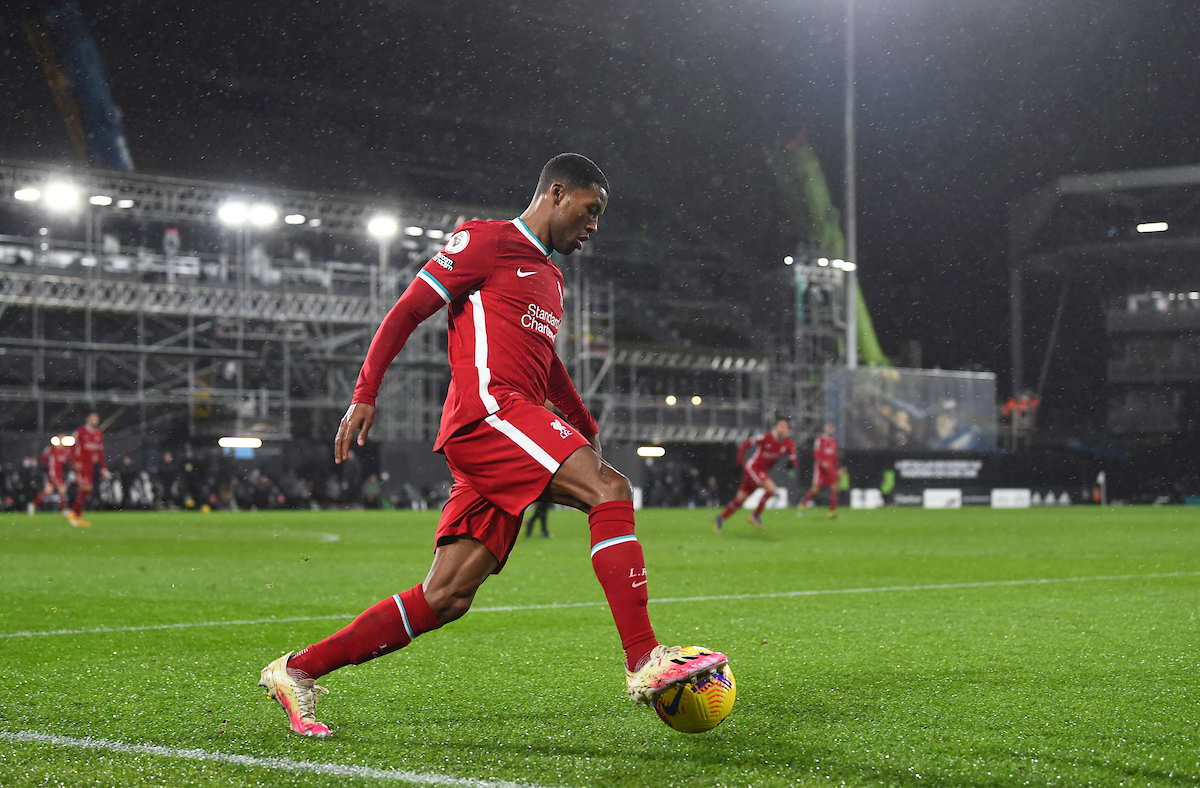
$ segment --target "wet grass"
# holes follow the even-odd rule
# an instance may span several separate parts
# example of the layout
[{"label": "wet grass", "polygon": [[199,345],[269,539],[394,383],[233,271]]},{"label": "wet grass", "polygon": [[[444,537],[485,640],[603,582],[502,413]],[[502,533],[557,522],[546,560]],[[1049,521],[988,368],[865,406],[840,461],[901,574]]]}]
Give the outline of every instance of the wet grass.
[{"label": "wet grass", "polygon": [[[736,516],[719,536],[711,532],[709,511],[659,510],[639,512],[639,535],[647,553],[654,623],[663,641],[707,645],[728,652],[740,692],[733,716],[710,734],[685,737],[624,699],[619,643],[588,560],[586,519],[572,512],[552,512],[554,539],[522,538],[503,574],[488,580],[467,617],[394,655],[328,676],[319,716],[336,731],[332,740],[303,740],[288,733],[283,713],[255,686],[259,669],[274,656],[321,638],[375,601],[420,581],[428,567],[435,513],[96,513],[90,530],[76,530],[54,515],[0,515],[0,634],[64,632],[0,638],[0,785],[382,785],[382,775],[297,772],[294,765],[197,759],[205,752],[555,786],[850,786],[1195,785],[1200,783],[1200,514],[1194,508],[1063,508],[1016,511],[847,511],[837,520],[768,511],[763,535]],[[77,746],[85,738],[199,751],[192,756]],[[4,739],[17,731],[73,738],[52,743]],[[560,609],[487,609],[590,602]]]}]

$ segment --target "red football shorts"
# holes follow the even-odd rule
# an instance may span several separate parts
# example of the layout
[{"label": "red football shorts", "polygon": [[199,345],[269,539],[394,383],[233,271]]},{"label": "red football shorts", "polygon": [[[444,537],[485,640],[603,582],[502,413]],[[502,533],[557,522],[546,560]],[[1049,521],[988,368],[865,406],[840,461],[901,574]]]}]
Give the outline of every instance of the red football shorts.
[{"label": "red football shorts", "polygon": [[754,492],[761,484],[760,480],[743,469],[743,478],[740,486],[738,490],[739,493],[744,493],[748,495]]},{"label": "red football shorts", "polygon": [[47,474],[47,482],[51,485],[57,488],[64,486],[65,484],[61,471],[52,472],[48,471]]},{"label": "red football shorts", "polygon": [[75,463],[76,483],[82,487],[90,487],[94,486],[95,462],[91,462]]},{"label": "red football shorts", "polygon": [[840,469],[825,470],[817,466],[814,469],[814,485],[818,487],[827,487],[825,486],[837,487],[840,481]]},{"label": "red football shorts", "polygon": [[515,399],[499,411],[446,441],[441,448],[454,479],[450,498],[442,512],[435,539],[438,545],[455,537],[468,536],[481,542],[497,559],[502,568],[518,537],[525,508],[540,497],[563,461],[580,448],[591,444],[564,420],[541,406]]}]

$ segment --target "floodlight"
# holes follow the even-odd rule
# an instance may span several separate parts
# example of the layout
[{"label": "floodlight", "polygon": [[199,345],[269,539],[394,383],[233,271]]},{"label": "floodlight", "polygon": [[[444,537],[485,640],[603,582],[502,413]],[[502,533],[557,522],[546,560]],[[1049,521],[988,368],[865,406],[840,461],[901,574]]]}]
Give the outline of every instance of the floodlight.
[{"label": "floodlight", "polygon": [[410,236],[416,237],[420,236],[424,234],[424,228],[416,226],[410,226],[405,228],[405,233]]},{"label": "floodlight", "polygon": [[857,267],[856,263],[845,261],[842,266],[842,270],[848,272],[852,272],[856,271]]},{"label": "floodlight", "polygon": [[822,257],[817,260],[819,266],[826,267],[828,266],[830,262],[828,258]]},{"label": "floodlight", "polygon": [[38,189],[30,187],[15,190],[13,195],[15,199],[22,201],[35,201],[41,198],[41,193]]},{"label": "floodlight", "polygon": [[1163,232],[1168,229],[1168,222],[1150,222],[1148,223],[1141,223],[1136,226],[1137,233],[1148,233]]},{"label": "floodlight", "polygon": [[222,222],[228,225],[235,226],[239,226],[245,223],[249,217],[249,209],[244,203],[238,202],[230,202],[222,205],[218,211],[218,216]]},{"label": "floodlight", "polygon": [[641,446],[637,448],[637,455],[641,457],[661,457],[665,455],[665,448],[660,446]]},{"label": "floodlight", "polygon": [[691,397],[691,404],[695,406],[702,404],[702,399],[700,395],[695,395]]},{"label": "floodlight", "polygon": [[51,437],[50,441],[51,445],[55,446],[59,446],[61,442],[59,436],[56,435]]},{"label": "floodlight", "polygon": [[445,232],[440,229],[432,228],[427,230],[425,234],[429,239],[439,240],[445,237]]},{"label": "floodlight", "polygon": [[97,206],[110,206],[113,202],[112,197],[107,195],[92,195],[89,199],[89,204]]},{"label": "floodlight", "polygon": [[134,207],[134,200],[130,199],[122,199],[117,201],[116,207],[120,209],[128,209]]},{"label": "floodlight", "polygon": [[70,447],[75,445],[76,441],[75,437],[71,435],[64,435],[61,439],[60,445]]},{"label": "floodlight", "polygon": [[677,402],[677,398],[673,395],[667,395],[665,399],[665,403],[669,406],[674,406]]},{"label": "floodlight", "polygon": [[376,215],[369,220],[367,227],[369,233],[377,238],[384,239],[389,238],[397,233],[398,229],[398,225],[395,219],[389,216],[383,215]]},{"label": "floodlight", "polygon": [[56,182],[48,185],[44,197],[45,204],[52,211],[64,211],[72,209],[79,203],[80,195],[78,189],[68,183]]},{"label": "floodlight", "polygon": [[321,226],[322,222],[321,218],[312,218],[308,220],[308,226],[316,228]]},{"label": "floodlight", "polygon": [[294,225],[300,225],[305,223],[306,217],[300,214],[290,214],[284,217],[285,224]]},{"label": "floodlight", "polygon": [[793,257],[789,255],[784,257],[783,260],[784,264],[789,266],[793,265],[794,261]]},{"label": "floodlight", "polygon": [[278,217],[278,212],[271,206],[264,204],[256,204],[248,210],[248,220],[254,225],[260,227],[265,227],[275,222]]},{"label": "floodlight", "polygon": [[221,437],[218,441],[218,446],[222,448],[245,448],[256,449],[261,447],[263,443],[261,439],[252,437]]}]

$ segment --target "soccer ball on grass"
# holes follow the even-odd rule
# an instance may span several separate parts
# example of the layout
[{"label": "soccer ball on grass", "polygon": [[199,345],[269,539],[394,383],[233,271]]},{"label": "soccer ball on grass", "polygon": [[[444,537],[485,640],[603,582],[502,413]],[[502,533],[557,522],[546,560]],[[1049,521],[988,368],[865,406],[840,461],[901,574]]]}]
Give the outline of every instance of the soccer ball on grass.
[{"label": "soccer ball on grass", "polygon": [[689,682],[670,687],[656,698],[653,705],[655,711],[665,724],[678,731],[686,733],[699,733],[713,729],[731,713],[736,697],[736,683],[729,666],[725,665],[720,670]]}]

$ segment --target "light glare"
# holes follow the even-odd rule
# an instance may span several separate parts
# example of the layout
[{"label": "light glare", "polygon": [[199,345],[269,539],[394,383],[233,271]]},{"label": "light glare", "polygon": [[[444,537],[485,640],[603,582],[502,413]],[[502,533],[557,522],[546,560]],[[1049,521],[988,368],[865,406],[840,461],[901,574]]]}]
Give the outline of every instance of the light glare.
[{"label": "light glare", "polygon": [[396,234],[398,227],[396,220],[389,216],[381,215],[377,215],[370,219],[367,226],[369,232],[374,236],[378,238],[388,238]]},{"label": "light glare", "polygon": [[665,448],[660,446],[641,446],[636,449],[639,457],[661,457],[665,455]]},{"label": "light glare", "polygon": [[416,237],[424,234],[424,228],[416,226],[410,226],[405,228],[405,233],[410,236]]},{"label": "light glare", "polygon": [[674,406],[677,402],[677,398],[673,395],[666,395],[665,401],[668,406]]},{"label": "light glare", "polygon": [[1140,233],[1148,233],[1163,232],[1168,229],[1168,222],[1150,222],[1148,223],[1142,223],[1137,225],[1136,230]]},{"label": "light glare", "polygon": [[793,265],[794,261],[793,257],[789,255],[784,257],[783,260],[784,264],[789,266]]},{"label": "light glare", "polygon": [[258,204],[249,209],[248,216],[249,220],[253,225],[261,227],[269,225],[275,222],[278,217],[278,212],[271,206],[264,204]]},{"label": "light glare", "polygon": [[60,445],[68,447],[74,446],[76,442],[75,436],[70,435],[66,435],[61,437]]},{"label": "light glare", "polygon": [[290,214],[284,217],[285,224],[296,225],[304,224],[306,220],[306,216],[299,214]]},{"label": "light glare", "polygon": [[222,204],[218,211],[218,216],[221,221],[228,225],[235,226],[239,226],[245,223],[249,216],[249,209],[244,203],[236,202]]},{"label": "light glare", "polygon": [[222,448],[247,448],[256,449],[261,447],[263,442],[260,438],[246,437],[229,437],[220,437],[217,444]]},{"label": "light glare", "polygon": [[78,204],[80,197],[79,191],[67,183],[53,183],[48,186],[44,197],[46,204],[51,210],[60,211],[69,210]]},{"label": "light glare", "polygon": [[130,199],[123,199],[116,202],[116,207],[120,209],[128,209],[134,207],[134,200]]},{"label": "light glare", "polygon": [[16,190],[14,193],[14,198],[21,201],[37,201],[41,196],[41,192],[35,188],[30,187]]},{"label": "light glare", "polygon": [[699,395],[695,395],[691,397],[691,405],[697,406],[702,404],[702,399]]},{"label": "light glare", "polygon": [[113,202],[112,197],[107,195],[92,195],[89,199],[89,203],[96,206],[110,206]]}]

